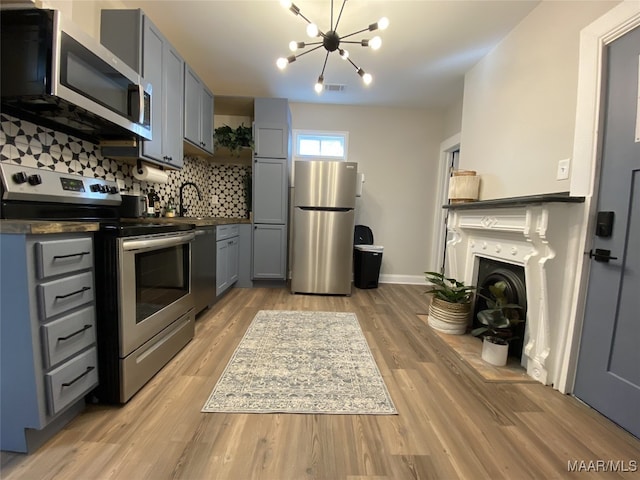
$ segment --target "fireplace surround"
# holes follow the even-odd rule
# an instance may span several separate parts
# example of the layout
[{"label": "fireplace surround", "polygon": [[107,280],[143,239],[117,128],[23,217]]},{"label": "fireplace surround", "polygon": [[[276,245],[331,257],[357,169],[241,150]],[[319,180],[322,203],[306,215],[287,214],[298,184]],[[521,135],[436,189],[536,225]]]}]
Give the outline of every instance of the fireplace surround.
[{"label": "fireplace surround", "polygon": [[526,288],[526,320],[521,362],[528,375],[546,385],[552,385],[558,381],[561,374],[560,369],[564,357],[575,278],[575,266],[579,253],[577,249],[583,197],[570,197],[566,194],[553,194],[474,202],[474,203],[444,206],[449,209],[447,252],[447,274],[463,280],[467,284],[476,285],[481,257],[523,268]]}]

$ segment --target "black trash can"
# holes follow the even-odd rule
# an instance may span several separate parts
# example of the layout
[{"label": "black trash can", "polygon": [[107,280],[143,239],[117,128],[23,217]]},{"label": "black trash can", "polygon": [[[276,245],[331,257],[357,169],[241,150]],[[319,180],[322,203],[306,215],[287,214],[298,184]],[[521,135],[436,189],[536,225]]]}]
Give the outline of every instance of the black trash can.
[{"label": "black trash can", "polygon": [[356,225],[354,236],[354,285],[358,288],[365,289],[378,287],[379,275],[383,252],[383,246],[373,245],[373,235],[369,227],[361,225]]}]

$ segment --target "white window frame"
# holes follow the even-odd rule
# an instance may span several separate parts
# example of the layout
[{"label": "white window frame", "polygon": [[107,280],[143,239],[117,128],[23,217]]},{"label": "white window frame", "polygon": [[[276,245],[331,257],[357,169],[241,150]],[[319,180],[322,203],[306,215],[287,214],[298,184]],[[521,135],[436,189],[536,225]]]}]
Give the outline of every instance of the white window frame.
[{"label": "white window frame", "polygon": [[[308,130],[294,129],[293,132],[293,158],[296,160],[324,160],[347,161],[348,155],[348,141],[349,133],[345,131]],[[299,136],[330,137],[342,137],[344,150],[344,155],[340,157],[336,156],[303,155],[299,153]]]}]

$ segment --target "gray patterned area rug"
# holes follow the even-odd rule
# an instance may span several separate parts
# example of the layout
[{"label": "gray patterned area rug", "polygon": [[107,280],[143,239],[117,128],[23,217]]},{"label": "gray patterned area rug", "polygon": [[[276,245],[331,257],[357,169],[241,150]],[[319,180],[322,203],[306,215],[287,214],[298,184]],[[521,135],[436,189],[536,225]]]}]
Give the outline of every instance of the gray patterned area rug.
[{"label": "gray patterned area rug", "polygon": [[206,412],[264,413],[357,414],[398,414],[395,408],[354,313],[339,312],[292,311],[261,310],[257,313],[202,410]]}]

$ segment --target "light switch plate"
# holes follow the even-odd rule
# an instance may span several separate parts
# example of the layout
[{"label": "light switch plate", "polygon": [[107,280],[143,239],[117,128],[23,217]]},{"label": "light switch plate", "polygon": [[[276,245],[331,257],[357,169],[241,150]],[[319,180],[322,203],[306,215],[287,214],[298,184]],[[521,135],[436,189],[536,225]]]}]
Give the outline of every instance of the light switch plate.
[{"label": "light switch plate", "polygon": [[211,194],[211,204],[213,205],[217,205],[218,203],[218,195],[213,194],[212,196]]},{"label": "light switch plate", "polygon": [[570,159],[563,159],[558,162],[557,174],[556,179],[559,180],[564,180],[569,178]]}]

